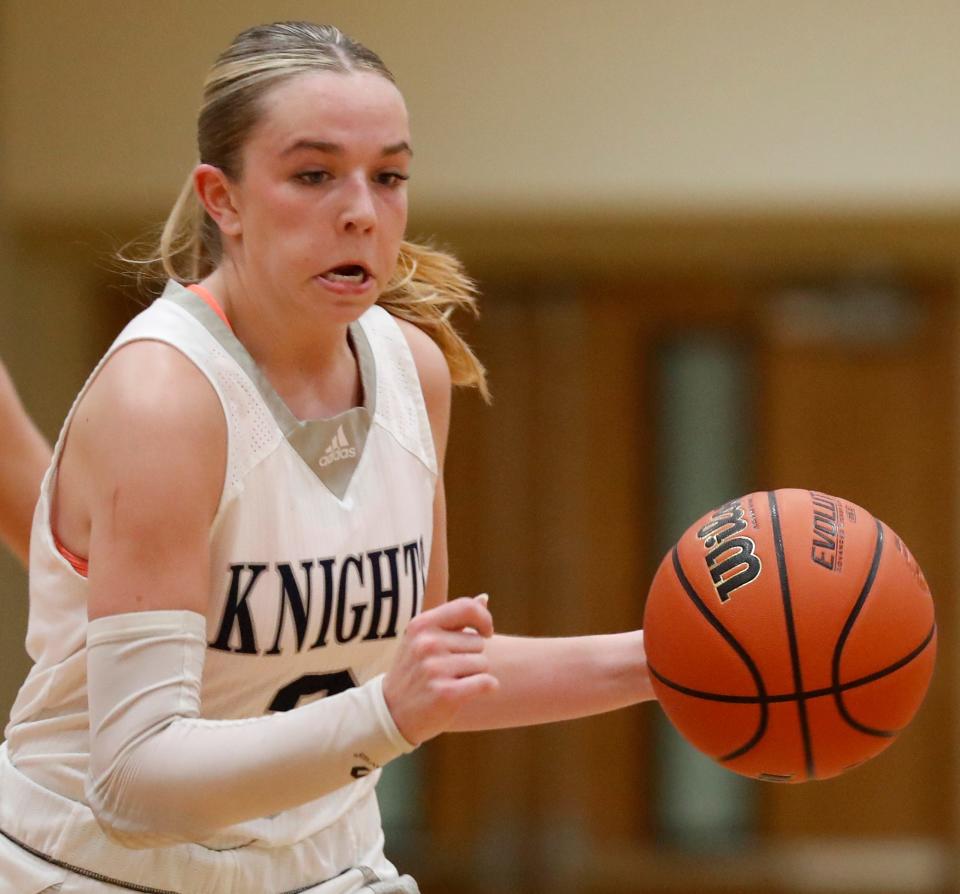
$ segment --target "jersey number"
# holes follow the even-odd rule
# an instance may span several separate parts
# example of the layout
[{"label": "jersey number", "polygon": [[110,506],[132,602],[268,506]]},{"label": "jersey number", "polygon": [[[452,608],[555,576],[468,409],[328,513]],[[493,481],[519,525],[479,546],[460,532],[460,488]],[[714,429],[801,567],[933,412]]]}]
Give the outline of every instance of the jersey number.
[{"label": "jersey number", "polygon": [[268,710],[276,712],[287,711],[294,709],[302,698],[319,694],[323,697],[331,696],[347,690],[356,686],[357,682],[350,670],[342,670],[325,674],[307,674],[288,684],[279,690],[270,704]]}]

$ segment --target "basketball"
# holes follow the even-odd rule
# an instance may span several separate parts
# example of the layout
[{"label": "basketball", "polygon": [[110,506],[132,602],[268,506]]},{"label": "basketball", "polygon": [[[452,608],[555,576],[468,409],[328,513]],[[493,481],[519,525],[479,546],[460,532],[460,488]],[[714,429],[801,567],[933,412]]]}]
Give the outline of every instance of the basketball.
[{"label": "basketball", "polygon": [[852,502],[815,491],[783,489],[744,495],[703,516],[688,529],[662,561],[652,583],[644,612],[645,646],[654,689],[670,721],[691,744],[732,771],[762,780],[794,783],[837,776],[883,751],[911,720],[925,696],[934,666],[937,639],[933,600],[922,571],[902,540],[885,524]]}]

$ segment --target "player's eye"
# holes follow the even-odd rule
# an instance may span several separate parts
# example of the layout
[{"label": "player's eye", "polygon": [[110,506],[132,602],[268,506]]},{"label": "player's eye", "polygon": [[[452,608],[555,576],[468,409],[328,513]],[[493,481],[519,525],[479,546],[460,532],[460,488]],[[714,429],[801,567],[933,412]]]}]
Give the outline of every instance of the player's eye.
[{"label": "player's eye", "polygon": [[408,180],[409,180],[409,175],[394,171],[386,171],[378,174],[376,177],[377,182],[388,187],[395,187]]},{"label": "player's eye", "polygon": [[308,170],[296,174],[294,179],[308,185],[318,185],[326,182],[331,178],[331,174],[327,171],[323,170]]}]

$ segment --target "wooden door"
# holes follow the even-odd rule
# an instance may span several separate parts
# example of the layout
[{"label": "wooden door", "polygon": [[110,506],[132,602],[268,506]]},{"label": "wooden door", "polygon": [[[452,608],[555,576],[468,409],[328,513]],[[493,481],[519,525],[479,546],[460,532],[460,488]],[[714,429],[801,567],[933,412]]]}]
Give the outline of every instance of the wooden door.
[{"label": "wooden door", "polygon": [[[956,426],[953,363],[956,323],[951,291],[942,283],[920,280],[887,298],[903,303],[900,311],[887,307],[889,331],[877,319],[828,320],[799,332],[786,332],[775,305],[769,309],[758,364],[761,400],[757,434],[763,447],[758,468],[767,485],[794,484],[844,496],[886,521],[908,544],[927,575],[937,606],[939,633],[938,667],[929,695],[915,720],[888,750],[855,772],[815,785],[764,790],[764,826],[772,836],[906,837],[921,836],[950,839],[954,808],[943,789],[956,776],[952,679],[957,674],[953,650],[956,526],[954,493]],[[827,292],[810,296],[811,313],[830,313],[829,304],[858,301],[857,295],[832,295]]]}]

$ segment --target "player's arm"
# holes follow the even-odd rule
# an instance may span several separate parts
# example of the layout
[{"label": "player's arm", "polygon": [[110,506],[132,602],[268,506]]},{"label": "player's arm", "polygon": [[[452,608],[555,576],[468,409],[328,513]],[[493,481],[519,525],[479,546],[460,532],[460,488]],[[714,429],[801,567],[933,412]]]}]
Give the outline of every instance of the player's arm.
[{"label": "player's arm", "polygon": [[[491,671],[485,648],[493,634],[493,623],[484,596],[447,602],[447,552],[443,469],[450,415],[451,387],[450,372],[442,352],[429,336],[410,323],[398,319],[415,361],[433,434],[438,467],[438,476],[433,508],[433,536],[423,611],[408,624],[397,656],[384,682],[384,696],[399,730],[411,742],[417,744],[440,732],[452,729],[463,706],[498,689],[498,680]],[[462,614],[451,615],[451,608],[461,604],[471,605],[477,623],[463,621]],[[410,685],[418,678],[427,684],[418,689]]]},{"label": "player's arm", "polygon": [[451,413],[452,384],[449,368],[441,349],[428,335],[409,322],[397,320],[406,338],[416,365],[434,442],[438,471],[433,510],[433,529],[431,553],[427,574],[427,584],[423,605],[425,612],[441,605],[448,599],[448,559],[444,467]]},{"label": "player's arm", "polygon": [[89,558],[88,616],[92,621],[114,614],[160,610],[205,613],[209,576],[209,533],[221,494],[226,461],[226,426],[219,400],[211,385],[184,355],[166,344],[144,341],[125,346],[108,361],[74,413],[60,462],[54,523],[59,537],[72,552]]},{"label": "player's arm", "polygon": [[464,705],[450,730],[468,731],[531,725],[572,719],[601,713],[655,698],[646,664],[642,630],[616,634],[555,638],[531,638],[497,635],[491,638],[486,650],[491,672],[500,682],[499,688]]},{"label": "player's arm", "polygon": [[50,448],[25,411],[5,367],[0,363],[0,440],[3,446],[0,452],[0,540],[26,565],[28,561],[30,532],[33,513],[38,498],[41,480],[50,462]]},{"label": "player's arm", "polygon": [[[617,709],[654,697],[647,670],[642,630],[618,634],[564,638],[535,638],[495,635],[483,643],[490,673],[500,683],[462,705],[449,729],[463,731],[536,724],[575,718]],[[447,598],[448,579],[444,490],[442,486],[442,461],[445,453],[450,419],[450,374],[440,351],[426,336],[408,325],[405,331],[415,358],[433,431],[441,472],[434,510],[433,550],[429,570],[425,609],[441,605]]]},{"label": "player's arm", "polygon": [[[211,385],[185,357],[166,345],[146,342],[123,347],[106,365],[75,413],[60,470],[58,529],[68,548],[89,556],[88,695],[92,750],[85,796],[102,827],[118,841],[134,848],[205,839],[220,828],[295,807],[343,786],[413,747],[399,732],[384,698],[384,677],[287,712],[235,721],[208,720],[201,717],[201,683],[206,647],[206,614],[210,576],[210,530],[219,504],[226,466],[226,426],[220,403]],[[395,697],[398,710],[417,713],[424,739],[441,731],[461,700],[485,683],[452,675],[449,668],[425,668],[424,657],[403,644],[399,651]],[[455,637],[467,626],[491,632],[485,608],[474,600],[462,599],[443,606],[435,625]]]}]

